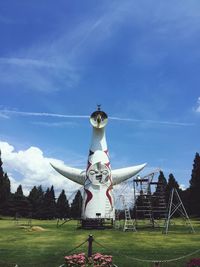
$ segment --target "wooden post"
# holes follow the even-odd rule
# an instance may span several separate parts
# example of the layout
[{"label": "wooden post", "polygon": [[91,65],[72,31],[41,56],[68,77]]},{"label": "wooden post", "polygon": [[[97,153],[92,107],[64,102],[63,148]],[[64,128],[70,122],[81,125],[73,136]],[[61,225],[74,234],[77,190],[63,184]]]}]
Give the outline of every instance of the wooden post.
[{"label": "wooden post", "polygon": [[154,262],[154,267],[161,267],[160,262]]},{"label": "wooden post", "polygon": [[94,239],[93,240],[93,235],[90,234],[87,241],[88,241],[88,257],[91,257],[92,255],[92,243]]}]

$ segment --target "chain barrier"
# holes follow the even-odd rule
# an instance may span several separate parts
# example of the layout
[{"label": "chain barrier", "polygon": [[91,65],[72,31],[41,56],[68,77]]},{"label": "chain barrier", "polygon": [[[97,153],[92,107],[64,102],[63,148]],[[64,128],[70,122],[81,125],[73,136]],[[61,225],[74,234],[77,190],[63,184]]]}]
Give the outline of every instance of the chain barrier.
[{"label": "chain barrier", "polygon": [[86,240],[72,249],[66,252],[66,254],[68,254],[74,251],[83,245],[88,241],[88,239]]},{"label": "chain barrier", "polygon": [[[131,256],[125,255],[127,254],[122,253],[118,250],[113,251],[108,247],[100,243],[94,239],[93,238],[93,242],[99,246],[105,249],[114,255],[122,256],[130,259],[136,261],[141,262],[152,263],[156,264],[157,263],[167,263],[175,261],[179,261],[180,260],[191,256],[200,252],[200,249],[198,249],[192,252],[182,256],[170,259],[165,260],[161,260],[155,259],[157,260],[147,259],[143,259]],[[67,255],[84,245],[87,241],[88,243],[88,239],[86,239],[86,240],[78,245],[72,249],[66,252]],[[10,263],[8,264],[12,264],[16,267],[18,267],[19,266],[15,263]],[[58,267],[63,267],[66,265],[64,264],[63,264]],[[6,263],[1,261],[0,261],[0,263]]]},{"label": "chain barrier", "polygon": [[103,245],[95,240],[94,239],[94,243],[95,243],[105,249],[112,253],[113,255],[116,254],[136,261],[150,263],[166,263],[180,260],[191,256],[198,253],[199,251],[200,253],[200,249],[198,249],[192,252],[185,255],[179,257],[166,260],[157,260],[143,259],[135,257],[129,256],[120,252],[119,250],[112,251],[111,249]]},{"label": "chain barrier", "polygon": [[15,263],[14,262],[8,263],[4,261],[0,261],[0,264],[7,264],[15,266],[13,267],[17,267],[19,266]]},{"label": "chain barrier", "polygon": [[[88,239],[86,240],[72,249],[64,253],[68,254],[74,251],[83,245],[88,241]],[[10,264],[9,262],[9,265],[13,265],[15,267],[19,267],[18,264],[17,264],[13,262],[11,262]],[[0,260],[0,264],[8,264],[7,262],[1,261]],[[66,265],[64,264],[63,264],[58,267],[63,267]],[[28,265],[30,265],[29,263]]]}]

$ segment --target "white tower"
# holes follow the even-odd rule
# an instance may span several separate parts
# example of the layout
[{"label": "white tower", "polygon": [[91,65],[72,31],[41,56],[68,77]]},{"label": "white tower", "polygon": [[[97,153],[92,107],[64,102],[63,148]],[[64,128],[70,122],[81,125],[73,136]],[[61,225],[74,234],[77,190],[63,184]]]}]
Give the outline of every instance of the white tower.
[{"label": "white tower", "polygon": [[98,105],[98,110],[92,113],[90,118],[90,122],[93,127],[93,131],[91,143],[89,151],[88,162],[87,166],[86,171],[80,169],[72,168],[66,166],[62,168],[52,165],[54,169],[67,178],[79,184],[84,185],[84,191],[82,211],[82,217],[81,219],[85,221],[98,218],[107,219],[115,219],[115,211],[113,195],[112,191],[114,186],[132,177],[144,168],[146,164],[119,169],[111,170],[111,168],[108,151],[105,134],[105,127],[108,121],[108,118],[106,113],[100,110],[100,108]]}]

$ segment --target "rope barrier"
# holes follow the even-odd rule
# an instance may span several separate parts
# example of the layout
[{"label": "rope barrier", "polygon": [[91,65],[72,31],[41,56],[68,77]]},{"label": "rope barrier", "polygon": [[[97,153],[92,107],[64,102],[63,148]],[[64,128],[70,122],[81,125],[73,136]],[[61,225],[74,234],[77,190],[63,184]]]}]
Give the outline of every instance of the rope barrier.
[{"label": "rope barrier", "polygon": [[[86,240],[72,249],[64,253],[68,254],[74,251],[83,245],[88,241],[88,239]],[[16,263],[12,262],[10,264],[9,262],[10,266],[11,264],[15,266],[13,267],[18,267],[18,265]],[[7,262],[1,261],[0,260],[0,264],[8,264]],[[64,264],[63,264],[58,267],[63,267],[66,265]],[[29,263],[28,265],[30,265]]]},{"label": "rope barrier", "polygon": [[[100,243],[94,239],[93,238],[93,242],[97,244],[99,246],[105,249],[114,255],[121,256],[128,258],[132,260],[140,262],[153,263],[167,263],[181,260],[182,259],[189,257],[200,252],[200,249],[198,249],[192,252],[185,255],[170,259],[165,260],[151,259],[143,259],[127,255],[123,253],[122,253],[118,250],[112,250],[108,247]],[[66,252],[66,254],[69,254],[82,246],[87,242],[88,242],[88,239],[86,239],[86,240],[78,245],[72,249]],[[18,267],[19,266],[15,263],[8,263],[16,266],[14,267]],[[66,265],[64,264],[63,264],[58,267],[63,267]],[[0,263],[6,263],[1,261],[0,261]]]},{"label": "rope barrier", "polygon": [[95,240],[94,241],[95,243],[105,249],[109,251],[114,255],[115,254],[126,257],[127,258],[137,261],[141,262],[154,263],[166,263],[180,260],[188,257],[198,253],[199,251],[200,253],[200,249],[198,249],[192,252],[185,255],[179,257],[166,260],[159,260],[143,259],[135,257],[129,256],[120,252],[118,249],[118,251],[114,251],[110,250],[111,249],[101,244]]},{"label": "rope barrier", "polygon": [[18,267],[18,265],[17,264],[13,262],[9,262],[9,263],[4,261],[0,261],[0,264],[7,264],[15,266],[13,267]]},{"label": "rope barrier", "polygon": [[72,249],[66,252],[66,254],[68,254],[74,251],[86,243],[88,240],[85,240],[85,241],[78,245]]}]

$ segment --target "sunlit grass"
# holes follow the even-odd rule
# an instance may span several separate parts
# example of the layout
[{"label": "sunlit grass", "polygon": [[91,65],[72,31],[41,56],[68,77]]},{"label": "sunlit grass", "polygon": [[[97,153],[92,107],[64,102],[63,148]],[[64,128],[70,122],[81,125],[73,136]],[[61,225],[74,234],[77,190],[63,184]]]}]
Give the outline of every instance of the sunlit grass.
[{"label": "sunlit grass", "polygon": [[[187,254],[195,250],[200,249],[200,222],[197,220],[192,222],[197,233],[193,234],[189,233],[187,227],[183,226],[181,220],[176,220],[174,225],[170,227],[170,231],[168,235],[162,234],[162,229],[153,230],[151,229],[141,229],[136,232],[126,232],[114,230],[95,230],[89,231],[76,229],[77,224],[74,220],[64,224],[61,228],[56,228],[56,221],[33,220],[31,225],[43,227],[45,231],[33,231],[28,227],[25,219],[20,221],[18,225],[11,219],[5,218],[0,221],[0,266],[5,267],[15,266],[15,262],[20,267],[32,266],[43,267],[57,267],[63,263],[63,258],[69,250],[86,240],[89,234],[92,233],[96,241],[103,245],[103,247],[94,243],[93,248],[94,252],[101,252],[107,254],[112,254],[114,258],[114,262],[120,267],[136,266],[141,267],[153,266],[153,264],[136,261],[130,258],[136,258],[156,260],[162,260],[174,258]],[[164,263],[160,266],[185,266],[190,257],[179,261],[168,263]],[[76,250],[76,252],[82,251],[87,252],[87,244]],[[200,257],[200,252],[192,257]]]}]

